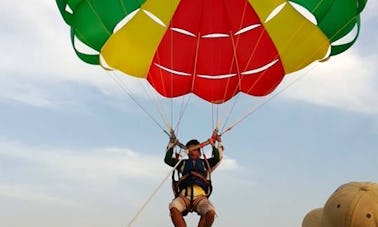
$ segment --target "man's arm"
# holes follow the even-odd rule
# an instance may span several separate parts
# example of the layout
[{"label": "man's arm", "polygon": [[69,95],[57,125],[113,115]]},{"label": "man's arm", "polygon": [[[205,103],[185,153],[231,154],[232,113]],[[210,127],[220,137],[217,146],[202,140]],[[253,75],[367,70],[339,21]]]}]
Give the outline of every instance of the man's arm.
[{"label": "man's arm", "polygon": [[179,159],[175,158],[173,158],[173,154],[174,148],[179,142],[177,139],[173,129],[170,130],[170,135],[169,142],[166,149],[166,154],[164,160],[164,162],[168,165],[172,167],[176,166],[176,165],[179,161]]},{"label": "man's arm", "polygon": [[[209,164],[211,168],[216,167],[219,163],[220,161],[223,157],[223,152],[224,148],[223,146],[221,137],[218,133],[218,129],[215,129],[213,132],[211,139],[209,141],[212,147],[212,153],[213,157],[208,159]],[[217,147],[215,146],[215,142],[217,142]]]},{"label": "man's arm", "polygon": [[212,145],[212,155],[214,155],[210,158],[208,160],[210,167],[212,168],[218,164],[221,159],[222,158],[220,153],[220,149]]},{"label": "man's arm", "polygon": [[165,163],[170,166],[173,167],[177,164],[179,160],[173,157],[173,150],[175,149],[173,149],[175,145],[170,143],[169,143],[167,147],[167,149],[164,160]]}]

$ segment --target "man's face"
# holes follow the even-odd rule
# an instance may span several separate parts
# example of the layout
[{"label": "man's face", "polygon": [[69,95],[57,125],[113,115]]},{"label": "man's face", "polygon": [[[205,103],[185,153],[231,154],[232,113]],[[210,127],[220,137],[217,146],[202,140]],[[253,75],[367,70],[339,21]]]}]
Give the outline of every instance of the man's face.
[{"label": "man's face", "polygon": [[188,149],[189,149],[189,153],[188,155],[190,159],[194,160],[199,158],[201,154],[200,155],[200,151],[199,147],[198,149],[190,149],[195,146],[189,146]]}]

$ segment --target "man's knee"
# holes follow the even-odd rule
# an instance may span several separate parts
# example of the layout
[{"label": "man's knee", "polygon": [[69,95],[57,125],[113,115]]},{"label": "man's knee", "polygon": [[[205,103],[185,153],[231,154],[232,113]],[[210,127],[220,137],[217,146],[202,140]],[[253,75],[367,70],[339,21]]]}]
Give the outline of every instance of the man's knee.
[{"label": "man's knee", "polygon": [[170,209],[175,208],[179,211],[182,212],[186,210],[186,205],[184,200],[178,197],[179,198],[174,199],[169,205],[169,209],[172,210]]},{"label": "man's knee", "polygon": [[216,214],[214,210],[209,210],[205,215],[206,219],[209,221],[213,222]]},{"label": "man's knee", "polygon": [[198,226],[201,227],[211,227],[213,223],[215,218],[215,214],[216,214],[214,210],[210,210],[205,213],[207,214],[202,215],[200,219],[199,224]]},{"label": "man's knee", "polygon": [[182,213],[175,207],[171,207],[173,208],[170,208],[170,211],[171,215],[180,214]]},{"label": "man's knee", "polygon": [[216,215],[215,208],[208,199],[201,199],[203,200],[199,201],[196,207],[196,210],[200,215],[205,216],[207,213],[211,211],[212,212],[208,214],[211,215]]}]

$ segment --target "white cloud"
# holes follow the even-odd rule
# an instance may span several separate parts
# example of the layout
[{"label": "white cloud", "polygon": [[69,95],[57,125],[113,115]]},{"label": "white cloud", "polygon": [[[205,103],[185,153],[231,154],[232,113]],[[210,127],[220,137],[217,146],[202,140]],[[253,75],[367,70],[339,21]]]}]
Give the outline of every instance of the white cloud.
[{"label": "white cloud", "polygon": [[[127,91],[131,94],[137,93],[140,95],[145,93],[144,89],[146,85],[141,80],[129,79],[120,73],[106,71],[99,66],[91,65],[81,61],[76,55],[71,45],[69,28],[61,16],[55,1],[45,0],[32,0],[20,4],[9,0],[0,10],[2,17],[0,21],[0,27],[3,31],[0,37],[1,51],[4,56],[0,62],[0,99],[20,102],[24,104],[39,107],[50,108],[64,105],[65,99],[54,89],[62,83],[80,84],[87,87],[95,87],[100,93],[117,98],[127,98]],[[121,88],[128,90],[123,92]]]},{"label": "white cloud", "polygon": [[[125,221],[125,214],[116,209],[128,210],[126,217],[130,218],[159,184],[163,183],[164,189],[159,189],[159,193],[155,195],[155,199],[150,206],[154,204],[166,204],[171,198],[169,186],[170,176],[170,168],[164,164],[161,155],[148,155],[123,148],[77,149],[68,149],[40,146],[31,146],[17,142],[8,141],[0,138],[0,160],[11,160],[11,165],[0,166],[2,179],[0,186],[0,198],[11,202],[11,209],[18,210],[17,213],[24,216],[33,210],[20,211],[17,204],[24,203],[31,204],[50,218],[54,217],[56,211],[48,209],[64,209],[63,213],[69,213],[73,210],[77,213],[84,213],[84,215],[91,215],[95,212],[102,212],[105,216],[120,212],[117,221]],[[231,160],[226,157],[217,171],[217,176],[222,176],[228,171],[232,171],[238,168],[235,160]],[[164,210],[153,215],[159,218]],[[232,177],[232,182],[237,182],[237,178]],[[226,175],[223,179],[231,178]],[[37,220],[31,223],[38,224]],[[23,223],[22,219],[18,223]]]},{"label": "white cloud", "polygon": [[94,149],[82,150],[74,150],[40,147],[32,147],[14,142],[0,141],[0,154],[37,163],[38,167],[42,165],[54,172],[59,172],[70,178],[98,178],[107,179],[120,176],[135,178],[160,178],[166,171],[161,163],[161,157],[155,157],[141,154],[127,149],[113,148]]},{"label": "white cloud", "polygon": [[53,95],[43,86],[41,84],[37,85],[30,83],[24,83],[19,81],[21,80],[15,78],[11,81],[6,79],[8,78],[4,76],[5,77],[0,77],[0,84],[7,84],[7,86],[3,86],[0,95],[0,99],[14,101],[18,102],[37,107],[50,107],[54,105],[54,103],[52,99]]},{"label": "white cloud", "polygon": [[220,171],[236,170],[240,168],[239,164],[238,164],[237,160],[229,158],[226,154],[222,160],[221,165],[220,163],[218,170],[217,168],[217,172]]},{"label": "white cloud", "polygon": [[[7,155],[7,156],[30,161],[34,163],[38,166],[44,166],[53,172],[59,172],[67,177],[75,179],[79,178],[92,178],[109,179],[121,177],[140,179],[160,179],[164,176],[169,173],[169,168],[163,162],[161,156],[153,156],[123,148],[106,148],[82,150],[77,150],[61,149],[50,147],[32,147],[16,142],[11,142],[0,139],[0,155]],[[237,164],[235,160],[224,158],[221,167],[222,171],[237,169]]]},{"label": "white cloud", "polygon": [[[97,87],[106,94],[119,95],[120,91],[109,77],[109,73],[105,72],[101,67],[87,64],[81,61],[75,54],[70,42],[70,37],[69,26],[65,24],[56,5],[55,1],[43,0],[33,0],[20,3],[9,1],[0,8],[2,17],[0,21],[0,27],[2,31],[0,38],[2,55],[4,56],[0,62],[1,81],[0,86],[3,99],[12,97],[15,99],[14,93],[18,93],[17,98],[32,105],[36,105],[38,99],[42,104],[47,97],[41,98],[40,89],[30,87],[25,91],[26,84],[38,84],[39,82],[46,85],[50,83],[54,84],[67,81]],[[10,89],[3,89],[8,87],[13,87],[13,93],[9,93]],[[24,86],[18,85],[21,79]],[[29,95],[29,101],[24,97]],[[5,83],[3,78],[8,78]],[[48,86],[42,88],[48,90]],[[47,90],[46,95],[51,94]]]},{"label": "white cloud", "polygon": [[[282,96],[322,106],[326,106],[354,112],[376,115],[378,112],[378,80],[376,76],[378,72],[378,68],[376,64],[378,61],[378,56],[374,50],[378,50],[377,41],[377,32],[375,28],[377,23],[377,16],[378,2],[374,1],[368,1],[367,5],[362,15],[362,27],[359,39],[353,47],[342,54],[332,57],[329,61],[311,66],[296,75],[288,75],[288,81],[292,80],[296,77],[303,77],[293,86],[291,86],[283,92]],[[362,51],[371,50],[370,54],[363,53]]]},{"label": "white cloud", "polygon": [[41,204],[44,203],[53,204],[57,204],[65,206],[73,206],[80,207],[79,203],[75,202],[74,200],[70,200],[66,198],[62,198],[57,196],[51,195],[45,194],[47,193],[42,193],[40,188],[33,188],[29,185],[25,185],[21,184],[22,185],[12,184],[14,185],[1,183],[0,186],[0,197],[8,197],[14,199],[25,201],[33,202]]},{"label": "white cloud", "polygon": [[[0,63],[0,99],[12,100],[39,107],[51,107],[60,105],[63,101],[49,88],[49,84],[56,84],[66,81],[95,87],[104,94],[116,97],[128,97],[118,86],[122,86],[127,89],[132,88],[128,92],[139,96],[146,93],[144,89],[151,89],[139,80],[128,79],[118,73],[107,72],[100,67],[86,64],[77,58],[70,43],[69,26],[65,24],[54,1],[44,0],[31,0],[21,4],[11,1],[6,2],[0,10],[2,16],[0,27],[3,31],[0,40],[2,44],[2,53],[6,55]],[[373,79],[378,70],[374,63],[378,61],[378,56],[371,56],[367,58],[357,57],[353,49],[334,58],[310,72],[308,77],[285,93],[292,98],[321,105],[367,113],[377,113],[377,81]],[[370,0],[362,16],[367,22],[375,21],[377,3]],[[116,82],[112,79],[119,76],[127,81],[124,82]],[[368,33],[368,28],[360,32]],[[373,49],[375,44],[373,39],[371,44]]]},{"label": "white cloud", "polygon": [[304,101],[318,105],[333,107],[361,113],[374,114],[378,114],[378,80],[375,78],[378,71],[377,63],[378,56],[370,56],[360,57],[352,50],[332,58],[327,62],[318,64],[311,70],[306,72],[302,72],[297,75],[291,75],[294,77],[300,77],[300,80],[283,92],[283,96],[296,100]]},{"label": "white cloud", "polygon": [[[41,222],[47,226],[117,226],[125,223],[125,216],[131,216],[140,206],[146,196],[170,169],[162,162],[161,155],[148,155],[125,148],[109,148],[81,149],[32,146],[17,142],[10,142],[0,138],[0,163],[0,175],[2,181],[0,185],[0,199],[2,203],[7,202],[2,211],[2,224],[9,226],[41,226]],[[106,95],[116,96],[122,94],[107,73],[100,68],[80,61],[75,55],[70,43],[69,30],[60,15],[54,1],[48,0],[29,0],[21,3],[16,1],[4,1],[0,9],[1,49],[3,57],[0,62],[0,100],[8,100],[20,102],[39,107],[49,108],[58,106],[65,102],[54,90],[62,83],[66,82],[94,86]],[[372,114],[377,113],[377,56],[357,57],[353,49],[319,66],[283,94],[292,99]],[[272,194],[277,186],[274,178],[260,182],[258,178],[269,179],[263,170],[260,177],[259,171],[241,168],[238,162],[226,156],[213,178],[216,185],[215,195],[224,195],[218,200],[225,202],[224,206],[218,206],[221,215],[222,210],[232,207],[224,198],[231,194],[235,195],[242,200],[247,195],[254,197],[251,201],[259,205],[255,212],[257,219],[250,217],[248,212],[239,212],[234,215],[226,213],[216,222],[220,225],[229,226],[224,220],[245,220],[240,226],[252,223],[261,227],[270,217],[261,218],[264,210],[269,211],[276,201],[268,202],[259,194],[264,193]],[[164,220],[153,224],[160,226],[167,226],[170,220],[165,206],[171,198],[167,184],[167,189],[159,194],[168,197],[152,202],[159,205],[150,214],[141,217],[146,221]],[[370,22],[375,24],[378,1],[368,1],[367,12],[362,14],[363,21],[370,18]],[[285,212],[280,216],[292,220],[295,215],[300,216],[300,212]],[[254,204],[246,202],[241,209],[248,210]],[[362,29],[362,33],[375,32],[376,28],[372,27],[370,31]],[[372,40],[369,45],[376,49],[376,40]],[[298,198],[292,196],[288,194],[287,198]],[[40,204],[49,204],[46,208]],[[78,102],[73,98],[68,101]],[[56,210],[57,206],[65,208]],[[271,222],[272,227],[278,223]],[[292,191],[293,186],[287,188]],[[281,226],[294,226],[290,224]],[[59,214],[61,218],[55,218]]]},{"label": "white cloud", "polygon": [[370,20],[377,22],[376,21],[377,14],[376,13],[378,9],[378,2],[376,1],[368,1],[366,7],[362,13],[363,21],[366,21],[363,19]]}]

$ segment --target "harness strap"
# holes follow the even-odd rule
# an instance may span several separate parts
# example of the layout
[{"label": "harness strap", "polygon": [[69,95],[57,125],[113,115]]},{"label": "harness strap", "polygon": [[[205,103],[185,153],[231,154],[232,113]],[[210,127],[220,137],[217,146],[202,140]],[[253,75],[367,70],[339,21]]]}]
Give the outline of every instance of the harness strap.
[{"label": "harness strap", "polygon": [[189,211],[191,207],[191,203],[189,199],[186,197],[180,196],[180,197],[184,202],[186,207],[186,211]]},{"label": "harness strap", "polygon": [[206,166],[207,172],[207,176],[206,176],[211,182],[211,174],[212,170],[205,154],[203,154],[204,158],[204,161]]},{"label": "harness strap", "polygon": [[[207,186],[209,186],[210,183],[208,179],[206,179],[208,178],[198,173],[194,172],[192,172],[191,175],[192,175],[202,180],[206,185]],[[184,176],[189,176],[190,174],[188,174]]]},{"label": "harness strap", "polygon": [[204,158],[205,165],[206,165],[207,172],[206,181],[208,183],[207,187],[208,185],[207,197],[209,198],[212,192],[213,187],[212,189],[211,179],[211,175],[212,169],[209,163],[205,154],[203,154]]},{"label": "harness strap", "polygon": [[[193,207],[193,203],[194,193],[194,188],[192,183],[190,187],[191,187],[191,189],[190,202],[192,207]],[[186,193],[187,195],[187,191],[186,189]]]}]

